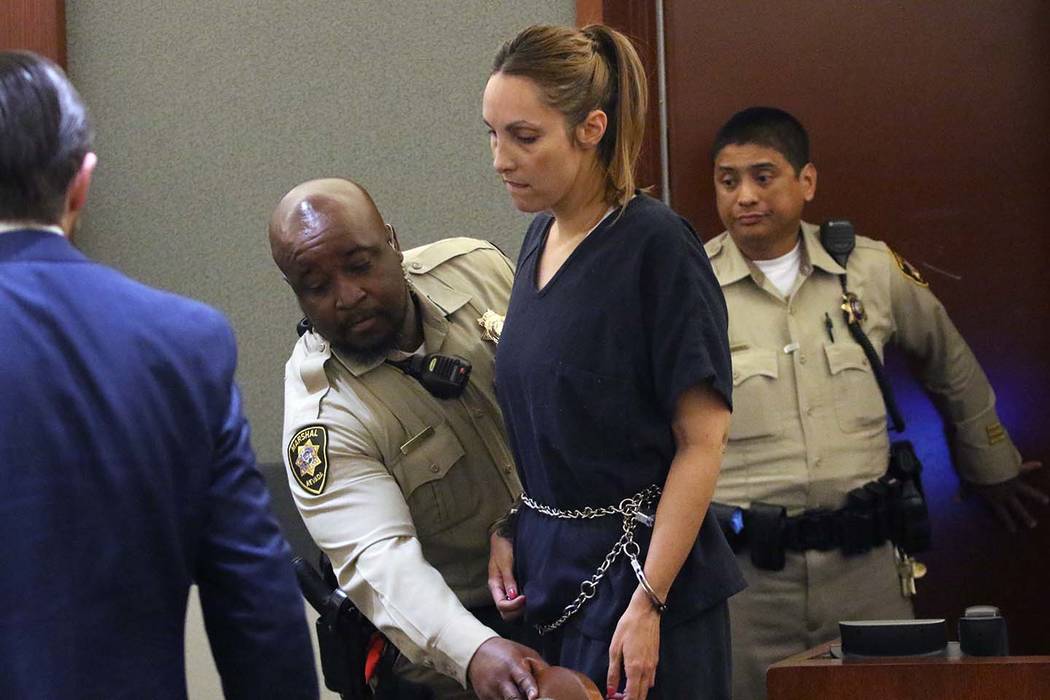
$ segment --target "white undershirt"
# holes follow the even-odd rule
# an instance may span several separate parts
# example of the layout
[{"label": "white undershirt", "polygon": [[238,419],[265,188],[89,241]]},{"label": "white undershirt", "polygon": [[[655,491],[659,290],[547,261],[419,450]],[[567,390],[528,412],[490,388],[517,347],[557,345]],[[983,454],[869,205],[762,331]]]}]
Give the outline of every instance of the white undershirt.
[{"label": "white undershirt", "polygon": [[799,240],[790,252],[780,257],[768,260],[754,260],[755,265],[760,269],[765,276],[778,290],[782,295],[786,297],[795,283],[800,269],[801,249]]}]

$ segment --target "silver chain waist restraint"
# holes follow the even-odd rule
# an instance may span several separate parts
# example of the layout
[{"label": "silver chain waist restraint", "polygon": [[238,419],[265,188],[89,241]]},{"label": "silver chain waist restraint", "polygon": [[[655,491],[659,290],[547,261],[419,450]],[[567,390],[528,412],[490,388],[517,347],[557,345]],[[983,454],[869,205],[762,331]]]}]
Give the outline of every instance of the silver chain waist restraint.
[{"label": "silver chain waist restraint", "polygon": [[578,596],[565,607],[561,616],[549,624],[535,626],[539,634],[543,635],[558,629],[590,599],[596,595],[598,583],[621,553],[625,553],[637,578],[658,612],[662,613],[666,607],[651,587],[638,560],[640,549],[634,538],[635,529],[639,522],[652,526],[655,518],[641,511],[657,500],[661,492],[660,486],[652,485],[631,497],[623,499],[618,505],[595,508],[588,506],[581,509],[561,510],[537,502],[523,493],[521,502],[529,508],[550,517],[564,519],[594,519],[618,514],[623,516],[623,533],[594,574],[582,582]]}]

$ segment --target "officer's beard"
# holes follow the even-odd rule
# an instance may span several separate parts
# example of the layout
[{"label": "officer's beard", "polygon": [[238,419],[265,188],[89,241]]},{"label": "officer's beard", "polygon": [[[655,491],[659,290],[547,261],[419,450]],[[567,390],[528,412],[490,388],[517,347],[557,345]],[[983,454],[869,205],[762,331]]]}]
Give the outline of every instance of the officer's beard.
[{"label": "officer's beard", "polygon": [[[409,353],[414,352],[421,343],[421,325],[419,321],[418,302],[411,290],[406,288],[405,300],[404,305],[400,311],[394,318],[400,317],[402,321],[391,325],[396,329],[376,340],[367,347],[356,346],[350,347],[344,345],[337,348],[341,353],[359,364],[370,365],[385,359],[394,351],[399,349]],[[414,342],[418,336],[420,342]]]}]

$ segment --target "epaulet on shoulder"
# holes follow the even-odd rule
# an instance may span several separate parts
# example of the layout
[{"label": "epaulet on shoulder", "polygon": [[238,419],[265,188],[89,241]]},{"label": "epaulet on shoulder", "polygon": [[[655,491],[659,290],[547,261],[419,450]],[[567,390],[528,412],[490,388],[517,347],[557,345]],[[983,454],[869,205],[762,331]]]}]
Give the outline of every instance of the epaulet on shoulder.
[{"label": "epaulet on shoulder", "polygon": [[413,274],[424,274],[436,267],[456,257],[483,249],[499,251],[494,244],[482,240],[463,237],[456,237],[442,240],[405,251],[404,256],[406,270]]},{"label": "epaulet on shoulder", "polygon": [[722,252],[725,239],[728,233],[724,232],[723,233],[710,240],[703,245],[709,258],[715,258]]},{"label": "epaulet on shoulder", "polygon": [[855,241],[855,247],[865,249],[881,251],[885,252],[888,248],[887,244],[882,241],[874,239],[861,235],[857,235]]}]

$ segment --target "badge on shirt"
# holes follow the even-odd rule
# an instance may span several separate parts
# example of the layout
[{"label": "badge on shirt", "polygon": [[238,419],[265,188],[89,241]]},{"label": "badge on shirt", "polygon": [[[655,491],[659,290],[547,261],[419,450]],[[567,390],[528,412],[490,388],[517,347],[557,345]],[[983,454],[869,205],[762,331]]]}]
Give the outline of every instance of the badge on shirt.
[{"label": "badge on shirt", "polygon": [[320,495],[325,489],[328,465],[327,446],[328,440],[327,429],[321,425],[312,425],[299,430],[290,440],[288,448],[288,461],[291,472],[298,484],[309,494]]},{"label": "badge on shirt", "polygon": [[891,250],[891,253],[896,263],[904,275],[913,282],[923,287],[928,287],[929,285],[916,268],[895,251]]},{"label": "badge on shirt", "polygon": [[491,310],[487,310],[478,320],[478,324],[482,327],[482,339],[498,344],[505,318],[505,316],[500,315]]}]

